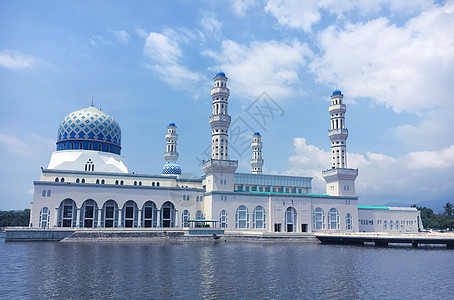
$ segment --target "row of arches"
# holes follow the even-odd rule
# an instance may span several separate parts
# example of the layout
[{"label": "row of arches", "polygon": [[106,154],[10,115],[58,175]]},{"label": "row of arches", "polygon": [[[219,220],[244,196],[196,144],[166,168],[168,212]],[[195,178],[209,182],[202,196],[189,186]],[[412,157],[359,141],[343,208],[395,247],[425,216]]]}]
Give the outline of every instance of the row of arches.
[{"label": "row of arches", "polygon": [[[163,203],[159,209],[153,201],[146,201],[143,206],[139,208],[137,204],[132,200],[127,201],[121,208],[114,200],[107,200],[102,206],[98,206],[95,200],[89,199],[83,202],[82,206],[78,208],[74,200],[70,199],[64,199],[56,210],[56,218],[54,218],[54,226],[59,227],[106,228],[123,227],[127,228],[138,227],[173,227],[177,226],[177,211],[173,203],[169,201]],[[51,226],[50,221],[51,210],[47,207],[45,207],[40,210],[39,227],[43,228]]]}]

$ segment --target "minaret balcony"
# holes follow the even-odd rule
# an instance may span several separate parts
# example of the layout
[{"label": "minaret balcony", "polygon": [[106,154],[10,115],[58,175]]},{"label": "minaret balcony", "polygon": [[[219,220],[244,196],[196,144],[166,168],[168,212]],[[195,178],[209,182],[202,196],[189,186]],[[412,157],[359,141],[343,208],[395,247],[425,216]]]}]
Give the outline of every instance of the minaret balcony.
[{"label": "minaret balcony", "polygon": [[329,107],[329,112],[330,114],[337,113],[345,113],[346,111],[346,105],[344,104],[335,104],[330,106]]},{"label": "minaret balcony", "polygon": [[231,122],[231,117],[228,115],[211,115],[209,118],[210,125],[223,126],[229,126]]},{"label": "minaret balcony", "polygon": [[221,94],[229,96],[230,94],[230,92],[228,88],[226,87],[216,87],[212,88],[211,92],[211,96],[213,96],[217,94]]},{"label": "minaret balcony", "polygon": [[331,169],[323,170],[322,172],[322,176],[324,177],[337,176],[341,176],[342,179],[354,179],[357,177],[358,173],[358,169],[342,168],[333,168]]},{"label": "minaret balcony", "polygon": [[167,161],[171,161],[176,162],[178,160],[179,156],[179,152],[165,152],[164,155],[165,160]]},{"label": "minaret balcony", "polygon": [[328,130],[329,138],[332,139],[346,139],[348,136],[348,130],[344,128],[342,129],[338,129]]}]

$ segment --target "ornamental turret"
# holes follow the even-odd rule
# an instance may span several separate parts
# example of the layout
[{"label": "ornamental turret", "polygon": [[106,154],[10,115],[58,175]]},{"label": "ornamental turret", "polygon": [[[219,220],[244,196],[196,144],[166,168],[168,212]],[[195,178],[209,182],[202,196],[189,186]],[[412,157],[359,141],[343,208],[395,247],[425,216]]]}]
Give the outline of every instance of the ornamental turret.
[{"label": "ornamental turret", "polygon": [[329,108],[331,128],[328,132],[331,144],[331,155],[332,159],[331,168],[322,172],[324,178],[326,182],[326,193],[335,196],[355,196],[355,180],[358,174],[358,169],[347,169],[347,160],[346,141],[348,137],[348,130],[346,129],[345,120],[346,106],[343,102],[343,95],[340,90],[336,89],[331,96],[331,104]]},{"label": "ornamental turret", "polygon": [[252,170],[252,174],[262,174],[262,169],[264,162],[262,158],[262,147],[263,145],[261,141],[261,136],[259,132],[255,132],[253,136],[252,143],[251,142],[252,154],[251,164]]},{"label": "ornamental turret", "polygon": [[231,118],[228,113],[228,100],[230,95],[230,91],[227,87],[228,78],[226,77],[224,72],[218,72],[214,78],[214,86],[211,91],[212,105],[212,114],[209,118],[212,136],[211,138],[212,144],[211,159],[203,162],[203,167],[206,177],[206,191],[233,191],[234,183],[234,173],[238,166],[238,161],[229,160],[228,141],[228,132],[231,122]]},{"label": "ornamental turret", "polygon": [[166,140],[166,151],[164,152],[164,156],[166,163],[163,169],[162,174],[167,175],[181,175],[181,169],[177,162],[179,155],[177,151],[177,147],[178,135],[176,132],[176,127],[175,123],[170,123],[167,128],[167,132],[165,136]]}]

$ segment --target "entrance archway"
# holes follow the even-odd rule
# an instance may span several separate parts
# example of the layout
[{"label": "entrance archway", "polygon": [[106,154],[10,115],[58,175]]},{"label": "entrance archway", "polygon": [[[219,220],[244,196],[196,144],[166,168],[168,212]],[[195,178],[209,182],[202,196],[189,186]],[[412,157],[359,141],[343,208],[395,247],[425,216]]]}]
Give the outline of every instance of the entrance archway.
[{"label": "entrance archway", "polygon": [[73,199],[64,199],[66,200],[62,201],[59,207],[58,220],[58,227],[75,227],[76,223],[77,206]]},{"label": "entrance archway", "polygon": [[285,224],[286,232],[292,232],[296,231],[297,221],[297,213],[294,207],[289,207],[286,209],[285,216]]}]

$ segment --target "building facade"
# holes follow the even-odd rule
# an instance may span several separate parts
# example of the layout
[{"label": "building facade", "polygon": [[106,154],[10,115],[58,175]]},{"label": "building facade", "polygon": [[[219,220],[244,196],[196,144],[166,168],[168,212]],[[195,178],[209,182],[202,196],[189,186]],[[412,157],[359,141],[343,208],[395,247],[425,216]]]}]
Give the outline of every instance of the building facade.
[{"label": "building facade", "polygon": [[59,127],[56,149],[52,154],[48,167],[42,170],[40,180],[34,182],[34,194],[31,209],[30,227],[115,228],[188,228],[194,220],[216,220],[217,226],[227,231],[246,232],[353,232],[362,230],[359,221],[358,198],[355,194],[355,181],[359,170],[347,168],[347,158],[346,141],[348,134],[345,124],[346,107],[343,103],[343,96],[339,90],[333,92],[329,109],[331,117],[331,128],[329,132],[332,154],[332,167],[322,172],[326,182],[326,194],[312,194],[311,177],[305,177],[262,174],[263,161],[262,154],[262,137],[258,131],[251,136],[252,157],[251,162],[251,173],[237,173],[238,161],[230,159],[228,141],[231,118],[228,112],[228,100],[231,92],[227,86],[228,79],[222,71],[214,76],[214,84],[211,91],[212,103],[212,114],[210,118],[212,150],[210,159],[203,162],[204,175],[199,178],[184,178],[177,162],[179,155],[177,148],[178,137],[176,123],[170,123],[165,134],[166,143],[164,155],[165,163],[161,175],[139,174],[129,173],[121,153],[121,128],[112,117],[92,106],[71,113],[64,118]]}]

